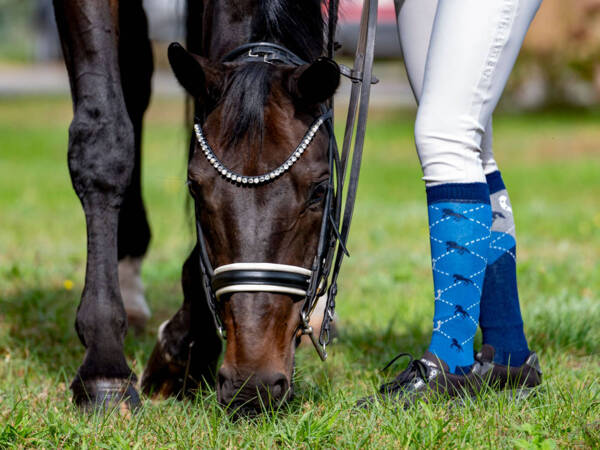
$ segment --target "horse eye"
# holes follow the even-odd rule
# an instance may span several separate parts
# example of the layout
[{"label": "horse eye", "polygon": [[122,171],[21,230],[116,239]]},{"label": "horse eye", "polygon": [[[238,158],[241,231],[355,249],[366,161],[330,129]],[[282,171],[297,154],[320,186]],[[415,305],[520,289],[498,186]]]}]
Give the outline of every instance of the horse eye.
[{"label": "horse eye", "polygon": [[186,185],[190,194],[193,196],[194,194],[194,181],[190,178],[188,178],[186,182]]},{"label": "horse eye", "polygon": [[196,181],[191,179],[190,177],[186,182],[187,188],[188,186],[188,191],[192,198],[196,199],[197,200],[201,199],[201,195],[198,195],[199,191],[200,191],[200,187]]},{"label": "horse eye", "polygon": [[325,196],[327,192],[328,182],[327,180],[324,181],[317,184],[313,183],[310,189],[310,193],[308,201],[308,205],[313,205],[321,202]]}]

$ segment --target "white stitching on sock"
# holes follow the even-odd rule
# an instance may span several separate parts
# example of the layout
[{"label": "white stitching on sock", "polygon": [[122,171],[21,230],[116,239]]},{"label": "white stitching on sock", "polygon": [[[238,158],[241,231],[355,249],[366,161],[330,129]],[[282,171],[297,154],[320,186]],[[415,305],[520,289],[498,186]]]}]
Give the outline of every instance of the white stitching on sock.
[{"label": "white stitching on sock", "polygon": [[463,346],[470,341],[474,339],[475,335],[474,333],[471,337],[461,343],[461,347]]},{"label": "white stitching on sock", "polygon": [[516,263],[516,255],[514,254],[510,251],[509,250],[502,247],[494,246],[490,246],[491,249],[493,249],[501,250],[505,253],[509,254],[514,260]]}]

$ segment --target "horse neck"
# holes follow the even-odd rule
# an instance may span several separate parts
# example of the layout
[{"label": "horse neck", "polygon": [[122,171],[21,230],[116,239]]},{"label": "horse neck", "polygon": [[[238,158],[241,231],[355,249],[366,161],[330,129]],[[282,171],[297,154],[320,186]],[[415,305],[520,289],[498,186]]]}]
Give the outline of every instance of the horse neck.
[{"label": "horse neck", "polygon": [[[202,40],[202,54],[213,60],[220,60],[225,54],[242,45],[257,40],[257,17],[261,17],[260,8],[265,4],[264,0],[207,0],[204,5],[202,24],[203,31]],[[274,36],[263,36],[264,33],[258,33],[262,36],[259,39],[279,44],[292,50],[299,45],[295,40],[294,33],[286,38]],[[307,60],[312,60],[321,55],[322,45],[315,44],[313,49],[303,51]],[[322,35],[310,40],[316,43],[322,42]]]},{"label": "horse neck", "polygon": [[235,48],[250,41],[253,13],[257,10],[259,1],[255,0],[209,0],[204,2],[205,4],[203,13],[202,24],[203,31],[202,36],[202,54],[212,60],[221,60],[223,56]]}]

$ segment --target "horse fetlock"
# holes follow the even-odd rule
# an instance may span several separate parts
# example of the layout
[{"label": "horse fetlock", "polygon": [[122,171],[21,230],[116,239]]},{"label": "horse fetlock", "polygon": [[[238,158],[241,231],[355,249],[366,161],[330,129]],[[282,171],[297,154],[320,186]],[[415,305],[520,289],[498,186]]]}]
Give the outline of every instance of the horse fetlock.
[{"label": "horse fetlock", "polygon": [[78,333],[84,345],[89,348],[87,343],[99,343],[103,344],[98,348],[99,352],[104,353],[104,349],[115,347],[121,349],[122,345],[127,329],[127,319],[122,305],[118,301],[101,303],[97,302],[87,302],[84,297],[77,312],[75,325]]},{"label": "horse fetlock", "polygon": [[141,384],[142,392],[153,397],[165,398],[171,396],[193,395],[195,391],[213,383],[215,378],[217,363],[221,350],[220,342],[216,345],[210,345],[192,340],[187,334],[175,333],[167,326],[172,322],[166,320],[158,329],[158,340],[142,375]]}]

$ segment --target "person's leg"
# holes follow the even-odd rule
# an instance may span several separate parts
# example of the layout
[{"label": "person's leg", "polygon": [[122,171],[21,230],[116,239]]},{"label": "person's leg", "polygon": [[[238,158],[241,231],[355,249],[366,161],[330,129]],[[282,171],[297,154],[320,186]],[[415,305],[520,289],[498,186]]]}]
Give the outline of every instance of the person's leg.
[{"label": "person's leg", "polygon": [[[434,319],[434,332],[429,350],[448,364],[451,371],[455,371],[459,368],[467,369],[472,363],[472,338],[477,327],[478,301],[481,291],[481,278],[485,268],[490,217],[488,191],[483,183],[465,183],[428,188],[432,260],[436,301],[436,309]],[[400,5],[398,18],[399,32],[406,69],[417,104],[421,101],[428,52],[439,0],[404,0]]]},{"label": "person's leg", "polygon": [[[482,166],[481,150],[485,130],[512,68],[528,26],[539,5],[539,0],[497,0],[482,2],[475,0],[454,1],[440,0],[437,8],[427,55],[415,131],[415,137],[427,187],[430,219],[432,261],[436,299],[433,336],[429,350],[447,363],[453,372],[472,363],[472,341],[479,317],[479,303],[486,265],[492,217],[489,192]],[[403,49],[410,75],[411,36],[403,36]],[[417,23],[402,15],[415,4],[408,0],[400,8],[400,27],[403,22]],[[418,98],[418,77],[408,75]]]},{"label": "person's leg", "polygon": [[531,354],[524,333],[518,294],[516,274],[516,244],[515,225],[511,203],[501,175],[493,155],[491,142],[487,142],[482,151],[483,166],[490,192],[493,215],[492,232],[488,260],[481,298],[480,325],[483,336],[483,344],[488,344],[495,348],[494,362],[502,365],[521,366]]},{"label": "person's leg", "polygon": [[422,164],[427,186],[444,183],[486,182],[482,168],[481,147],[485,131],[512,69],[526,32],[542,0],[490,0],[483,2],[476,0],[440,0],[437,9],[425,69],[422,95],[420,99],[415,131],[417,148]]},{"label": "person's leg", "polygon": [[402,53],[404,63],[410,84],[417,103],[419,103],[422,93],[426,61],[436,12],[438,5],[438,0],[396,0],[396,9],[398,17],[398,31]]}]

